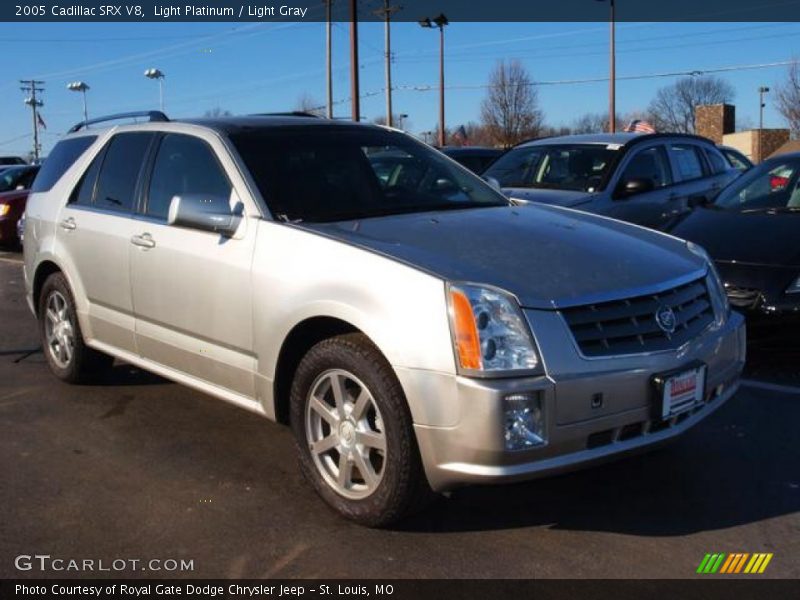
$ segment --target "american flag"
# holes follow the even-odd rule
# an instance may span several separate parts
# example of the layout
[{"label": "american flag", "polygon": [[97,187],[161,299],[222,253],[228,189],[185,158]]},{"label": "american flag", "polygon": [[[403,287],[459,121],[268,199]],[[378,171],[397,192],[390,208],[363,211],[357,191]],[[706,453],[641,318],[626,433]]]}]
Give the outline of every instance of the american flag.
[{"label": "american flag", "polygon": [[48,128],[47,127],[40,113],[36,112],[37,121],[38,125],[44,129]]},{"label": "american flag", "polygon": [[458,143],[458,145],[465,146],[469,145],[469,140],[468,135],[463,125],[462,124],[452,135],[453,141]]},{"label": "american flag", "polygon": [[626,132],[649,133],[656,133],[655,128],[648,122],[640,119],[636,119],[631,121],[625,130]]}]

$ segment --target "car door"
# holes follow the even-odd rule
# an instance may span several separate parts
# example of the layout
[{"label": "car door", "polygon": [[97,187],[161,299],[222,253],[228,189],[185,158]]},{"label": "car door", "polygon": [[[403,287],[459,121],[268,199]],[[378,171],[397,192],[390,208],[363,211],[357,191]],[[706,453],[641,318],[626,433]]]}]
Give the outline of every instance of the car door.
[{"label": "car door", "polygon": [[70,282],[79,297],[86,300],[86,336],[124,351],[135,352],[134,323],[129,275],[129,250],[132,227],[132,214],[144,158],[155,135],[145,132],[129,132],[115,134],[94,159],[72,192],[69,201],[59,213],[57,240],[61,248],[60,256],[71,264],[66,271],[73,275]]},{"label": "car door", "polygon": [[157,142],[129,245],[137,348],[142,357],[248,398],[254,397],[254,375],[252,305],[250,272],[256,227],[245,218],[234,236],[228,238],[213,232],[169,225],[167,221],[171,198],[187,194],[199,194],[214,198],[224,197],[233,207],[240,205],[239,196],[222,163],[232,164],[223,146],[214,139],[209,140],[183,133],[164,133]]},{"label": "car door", "polygon": [[724,174],[715,175],[708,164],[701,146],[691,141],[674,141],[667,145],[675,179],[671,197],[671,207],[669,215],[673,220],[691,211],[689,199],[693,197],[703,196],[708,197],[715,194],[723,186],[723,182],[727,180],[728,175]]},{"label": "car door", "polygon": [[[614,218],[653,228],[660,228],[665,220],[665,213],[669,211],[670,199],[672,193],[673,175],[665,149],[662,144],[652,144],[645,147],[635,149],[625,160],[621,166],[620,175],[612,186],[612,200],[605,214]],[[635,180],[646,182],[649,188],[639,194],[626,191],[626,184]]]}]

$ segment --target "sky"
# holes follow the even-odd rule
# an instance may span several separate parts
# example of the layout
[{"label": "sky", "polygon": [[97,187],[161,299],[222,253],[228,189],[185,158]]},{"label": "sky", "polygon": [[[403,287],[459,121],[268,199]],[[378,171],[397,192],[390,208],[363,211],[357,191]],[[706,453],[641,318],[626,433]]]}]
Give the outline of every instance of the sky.
[{"label": "sky", "polygon": [[[4,51],[0,91],[0,154],[26,154],[31,148],[31,114],[17,80],[33,78],[45,80],[42,114],[47,126],[42,139],[45,154],[72,124],[83,119],[80,94],[66,90],[68,82],[79,80],[87,82],[89,116],[158,108],[158,83],[143,76],[144,69],[156,67],[165,73],[165,110],[172,118],[201,116],[215,107],[237,114],[294,110],[304,94],[322,105],[325,100],[325,23],[48,23],[0,24],[0,46]],[[567,83],[571,80],[600,79],[608,76],[608,25],[603,23],[452,23],[446,29],[446,121],[449,128],[478,119],[491,68],[501,59],[519,59],[538,83],[539,102],[549,126],[569,125],[583,113],[607,111],[607,81]],[[617,34],[617,109],[621,114],[645,108],[659,87],[675,82],[677,75],[626,80],[626,76],[652,75],[781,62],[800,56],[800,23],[618,23]],[[435,128],[438,117],[438,32],[406,21],[392,24],[394,112],[408,114],[406,127],[415,134]],[[359,34],[362,117],[368,120],[384,115],[384,31],[381,23],[360,23]],[[786,66],[735,70],[718,73],[736,89],[737,120],[746,125],[758,126],[758,86],[774,86],[784,78]],[[349,23],[333,24],[335,116],[349,117]],[[764,118],[765,128],[785,125],[768,97]]]}]

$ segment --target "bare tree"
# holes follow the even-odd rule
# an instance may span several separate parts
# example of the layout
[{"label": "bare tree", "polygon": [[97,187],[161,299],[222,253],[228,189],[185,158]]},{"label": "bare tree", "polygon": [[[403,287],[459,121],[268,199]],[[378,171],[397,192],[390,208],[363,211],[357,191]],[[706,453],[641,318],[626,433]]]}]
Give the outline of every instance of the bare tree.
[{"label": "bare tree", "polygon": [[775,89],[775,105],[778,111],[786,120],[791,131],[793,139],[800,138],[800,63],[795,59],[789,66],[787,72],[787,76],[785,81],[777,85]]},{"label": "bare tree", "polygon": [[229,110],[223,109],[218,106],[208,110],[204,112],[204,117],[208,118],[229,117],[233,115]]},{"label": "bare tree", "polygon": [[713,76],[691,76],[680,79],[673,84],[658,90],[648,109],[652,123],[658,131],[686,133],[695,133],[695,111],[697,106],[731,102],[735,95],[735,90],[726,80]]},{"label": "bare tree", "polygon": [[298,98],[295,110],[311,114],[322,117],[326,115],[326,107],[317,101],[308,93],[303,93]]},{"label": "bare tree", "polygon": [[507,65],[505,61],[499,61],[490,75],[488,96],[483,100],[481,107],[481,120],[496,143],[507,147],[515,144],[526,138],[534,137],[539,134],[543,121],[543,114],[539,108],[538,93],[528,72],[518,60],[512,60]]}]

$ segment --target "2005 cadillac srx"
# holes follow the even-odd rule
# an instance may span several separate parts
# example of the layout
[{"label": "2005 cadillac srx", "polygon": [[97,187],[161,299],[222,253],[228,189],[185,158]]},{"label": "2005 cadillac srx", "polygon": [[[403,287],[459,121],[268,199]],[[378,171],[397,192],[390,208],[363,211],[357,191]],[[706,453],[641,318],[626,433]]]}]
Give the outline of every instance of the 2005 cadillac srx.
[{"label": "2005 cadillac srx", "polygon": [[[386,128],[291,115],[176,122],[154,111],[147,122],[103,128],[79,124],[55,146],[34,183],[25,225],[25,274],[29,304],[38,317],[46,358],[55,376],[72,383],[86,380],[115,357],[293,427],[303,473],[323,499],[344,516],[369,525],[385,525],[422,506],[432,494],[466,484],[516,481],[582,466],[675,437],[715,410],[735,392],[746,353],[743,318],[730,310],[718,277],[704,250],[679,239],[606,218],[551,206],[516,206],[457,163],[403,133]],[[401,166],[387,174],[372,167],[371,155],[402,156]]]}]

